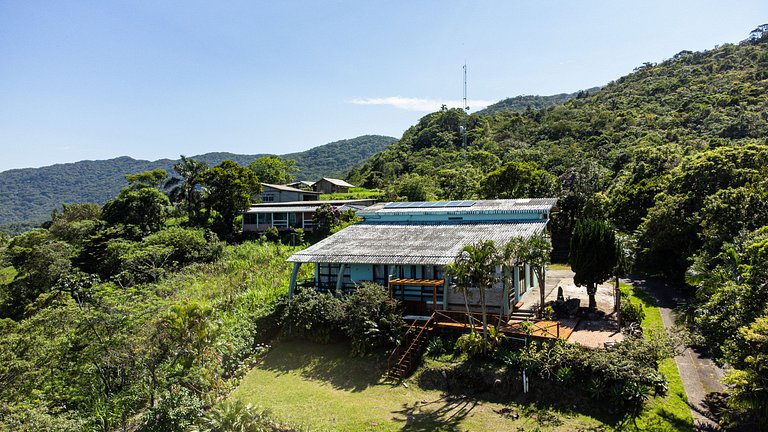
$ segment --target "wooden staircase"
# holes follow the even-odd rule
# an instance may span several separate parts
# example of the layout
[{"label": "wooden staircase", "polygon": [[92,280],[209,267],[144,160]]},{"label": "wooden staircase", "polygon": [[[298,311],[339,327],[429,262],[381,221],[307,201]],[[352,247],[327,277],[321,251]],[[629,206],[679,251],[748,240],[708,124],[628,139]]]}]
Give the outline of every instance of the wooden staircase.
[{"label": "wooden staircase", "polygon": [[525,320],[531,321],[536,318],[536,312],[531,309],[517,309],[509,314],[508,321],[516,322],[527,321]]},{"label": "wooden staircase", "polygon": [[387,378],[396,381],[400,380],[406,376],[416,368],[426,347],[436,323],[435,313],[425,322],[414,321],[409,327],[405,335],[404,341],[396,346],[389,357],[386,375]]}]

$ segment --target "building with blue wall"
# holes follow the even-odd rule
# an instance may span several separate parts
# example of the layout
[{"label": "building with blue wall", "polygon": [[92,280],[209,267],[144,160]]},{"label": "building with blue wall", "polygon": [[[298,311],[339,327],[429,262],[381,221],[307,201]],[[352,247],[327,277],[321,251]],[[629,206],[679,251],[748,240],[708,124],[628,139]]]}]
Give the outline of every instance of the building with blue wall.
[{"label": "building with blue wall", "polygon": [[[287,260],[294,263],[289,294],[293,293],[300,264],[313,263],[315,272],[312,283],[317,290],[350,290],[363,281],[372,281],[389,288],[392,297],[402,301],[410,312],[424,314],[432,310],[464,310],[465,300],[462,294],[451,288],[451,281],[445,276],[444,265],[454,261],[464,247],[492,239],[497,245],[503,245],[518,237],[526,238],[546,232],[550,214],[557,201],[551,198],[534,199],[379,203],[357,212],[363,221],[348,227],[308,248],[294,254]],[[534,273],[527,264],[521,262],[514,267],[511,287],[501,283],[486,292],[486,302],[491,312],[507,314],[524,293],[536,284]],[[475,288],[467,298],[473,310],[478,307],[479,294]]]}]

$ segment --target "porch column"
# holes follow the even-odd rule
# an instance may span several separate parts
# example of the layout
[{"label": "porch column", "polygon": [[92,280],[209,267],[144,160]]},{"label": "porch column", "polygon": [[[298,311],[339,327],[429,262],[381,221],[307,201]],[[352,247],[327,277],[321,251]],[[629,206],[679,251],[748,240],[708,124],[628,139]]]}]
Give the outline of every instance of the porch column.
[{"label": "porch column", "polygon": [[294,264],[290,277],[288,296],[289,299],[292,298],[295,289],[297,276],[301,263],[299,262],[294,262]]},{"label": "porch column", "polygon": [[343,284],[343,274],[346,264],[341,264],[339,268],[339,271],[337,275],[336,287],[336,291],[341,291]]},{"label": "porch column", "polygon": [[442,309],[444,310],[448,310],[448,304],[449,284],[450,286],[449,278],[446,278],[443,287],[443,305]]},{"label": "porch column", "polygon": [[520,298],[520,267],[517,265],[514,266],[513,276],[514,302],[515,304],[519,302]]},{"label": "porch column", "polygon": [[524,264],[524,269],[525,283],[526,291],[532,288],[533,286],[531,278],[531,274],[530,267],[528,264]]},{"label": "porch column", "polygon": [[509,296],[509,285],[507,282],[509,279],[509,271],[505,266],[502,271],[503,290],[502,294],[501,311],[501,315],[509,314],[510,307]]}]

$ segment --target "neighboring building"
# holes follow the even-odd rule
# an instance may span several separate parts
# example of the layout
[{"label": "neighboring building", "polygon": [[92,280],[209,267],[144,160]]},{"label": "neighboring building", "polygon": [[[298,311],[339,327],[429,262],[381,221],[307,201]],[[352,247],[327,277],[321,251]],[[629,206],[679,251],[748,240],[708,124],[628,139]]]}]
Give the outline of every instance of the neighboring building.
[{"label": "neighboring building", "polygon": [[313,189],[314,182],[308,181],[298,181],[296,182],[290,183],[285,186],[287,186],[307,191],[312,191]]},{"label": "neighboring building", "polygon": [[304,190],[285,185],[278,185],[262,183],[262,188],[261,203],[277,203],[303,201],[315,201],[319,200],[319,192]]},{"label": "neighboring building", "polygon": [[247,211],[243,212],[242,223],[242,232],[262,232],[274,226],[280,230],[287,230],[295,228],[301,228],[307,231],[312,231],[315,227],[313,220],[316,209],[326,203],[338,208],[341,213],[348,210],[358,211],[374,203],[370,198],[360,200],[301,201],[285,202],[270,202],[253,205]]},{"label": "neighboring building", "polygon": [[[314,287],[323,290],[354,289],[355,284],[365,281],[372,281],[389,287],[391,297],[403,301],[407,313],[423,315],[432,310],[465,310],[464,296],[452,289],[444,273],[444,266],[454,260],[463,247],[491,239],[500,246],[517,237],[528,237],[546,232],[550,213],[557,199],[532,199],[435,202],[409,202],[379,203],[356,213],[365,221],[350,226],[306,249],[292,255],[287,261],[295,263],[288,294],[293,294],[299,267],[302,263],[312,263],[315,268]],[[498,286],[487,291],[487,303],[489,312],[506,314],[519,302],[522,295],[536,284],[534,273],[527,264],[521,263],[513,269],[513,287]],[[477,310],[479,294],[476,289],[468,298],[473,310]]]},{"label": "neighboring building", "polygon": [[322,178],[313,184],[313,189],[317,192],[325,194],[336,193],[346,193],[354,186],[344,181],[339,179],[327,178]]}]

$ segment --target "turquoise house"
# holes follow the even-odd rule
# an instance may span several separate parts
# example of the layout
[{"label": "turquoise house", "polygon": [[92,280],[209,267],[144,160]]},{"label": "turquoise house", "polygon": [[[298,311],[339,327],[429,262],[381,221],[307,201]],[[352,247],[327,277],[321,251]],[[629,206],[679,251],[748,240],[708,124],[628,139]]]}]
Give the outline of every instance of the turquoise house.
[{"label": "turquoise house", "polygon": [[[363,220],[291,256],[288,261],[294,263],[288,295],[293,294],[300,265],[307,263],[314,265],[314,280],[308,282],[318,290],[350,290],[363,281],[372,281],[388,287],[391,297],[403,301],[407,313],[424,315],[434,310],[465,310],[464,296],[451,287],[451,282],[444,272],[444,266],[453,261],[464,247],[482,241],[492,240],[497,244],[504,244],[517,237],[525,238],[546,232],[550,214],[557,201],[552,198],[533,199],[379,203],[361,210],[357,213]],[[486,302],[490,312],[507,314],[527,291],[537,284],[534,274],[527,264],[520,262],[514,269],[512,287],[501,283],[486,292]],[[479,294],[476,289],[467,297],[472,309],[478,310]]]}]

